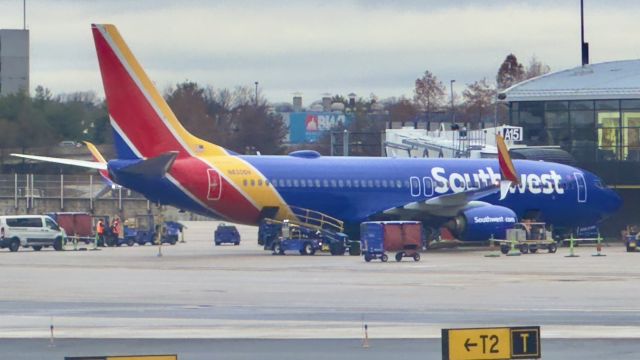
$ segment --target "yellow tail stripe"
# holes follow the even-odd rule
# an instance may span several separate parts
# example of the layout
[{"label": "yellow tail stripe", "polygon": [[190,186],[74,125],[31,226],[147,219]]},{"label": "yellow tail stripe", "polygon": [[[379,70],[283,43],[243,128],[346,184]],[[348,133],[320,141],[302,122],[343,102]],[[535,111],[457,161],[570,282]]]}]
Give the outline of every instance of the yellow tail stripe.
[{"label": "yellow tail stripe", "polygon": [[105,30],[109,35],[116,46],[118,51],[125,59],[128,65],[142,85],[146,94],[151,97],[155,107],[159,110],[179,137],[190,147],[190,151],[198,155],[209,156],[214,156],[227,155],[227,152],[222,148],[216,145],[209,143],[194,136],[187,131],[177,119],[175,115],[159,92],[157,90],[119,33],[115,26],[108,24],[104,26]]}]

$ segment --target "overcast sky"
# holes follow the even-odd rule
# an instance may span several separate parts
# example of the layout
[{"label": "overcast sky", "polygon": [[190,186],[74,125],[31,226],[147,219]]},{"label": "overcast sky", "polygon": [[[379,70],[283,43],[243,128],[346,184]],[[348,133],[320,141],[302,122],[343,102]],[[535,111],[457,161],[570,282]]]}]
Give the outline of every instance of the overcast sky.
[{"label": "overcast sky", "polygon": [[[302,93],[305,105],[321,97],[323,93],[344,94],[352,92],[367,98],[371,92],[382,98],[404,96],[413,97],[413,81],[428,69],[447,85],[455,78],[454,90],[460,93],[467,84],[485,77],[494,83],[497,69],[506,55],[512,51],[525,64],[534,55],[557,71],[580,63],[579,0],[540,0],[530,1],[486,0],[480,1],[390,0],[254,1],[250,0],[186,1],[142,0],[133,1],[115,0],[108,1],[68,0],[45,1],[27,0],[27,26],[30,30],[31,47],[31,90],[40,83],[56,93],[91,90],[103,94],[90,27],[91,22],[115,24],[149,75],[161,90],[186,79],[217,88],[241,85],[251,86],[258,80],[262,94],[272,102],[289,101],[295,92]],[[586,39],[590,44],[591,62],[640,58],[640,27],[637,20],[640,9],[640,1],[615,0],[605,1],[585,0]],[[0,28],[22,28],[22,0],[0,0]]]}]

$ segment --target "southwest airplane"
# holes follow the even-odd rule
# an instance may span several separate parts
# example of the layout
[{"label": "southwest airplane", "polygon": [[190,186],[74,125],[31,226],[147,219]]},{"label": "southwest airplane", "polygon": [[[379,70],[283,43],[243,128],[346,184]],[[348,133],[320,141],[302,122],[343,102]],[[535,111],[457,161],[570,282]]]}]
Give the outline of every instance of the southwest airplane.
[{"label": "southwest airplane", "polygon": [[347,229],[356,229],[359,223],[373,219],[421,220],[436,227],[447,223],[459,240],[485,240],[492,235],[499,237],[518,219],[533,218],[564,227],[593,225],[620,208],[621,198],[593,174],[577,168],[555,163],[521,160],[511,162],[505,144],[499,139],[500,159],[438,159],[351,157],[325,157],[313,151],[297,151],[285,156],[243,156],[198,138],[183,127],[144,71],[114,25],[92,25],[93,32],[118,158],[105,163],[18,155],[23,157],[88,167],[108,172],[108,177],[118,184],[141,193],[152,201],[238,223],[256,225],[264,218],[297,220],[301,209],[309,209],[343,221]]}]

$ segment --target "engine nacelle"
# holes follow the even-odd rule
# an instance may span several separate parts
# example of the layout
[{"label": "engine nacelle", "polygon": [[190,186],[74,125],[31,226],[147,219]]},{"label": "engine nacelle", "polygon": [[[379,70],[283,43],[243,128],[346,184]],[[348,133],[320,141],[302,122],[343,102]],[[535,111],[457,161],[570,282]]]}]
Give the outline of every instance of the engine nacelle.
[{"label": "engine nacelle", "polygon": [[453,233],[459,240],[466,241],[485,241],[493,237],[497,239],[505,239],[507,229],[512,228],[517,221],[517,216],[511,209],[501,206],[491,205],[487,205],[469,209],[461,212],[454,219],[454,226]]}]

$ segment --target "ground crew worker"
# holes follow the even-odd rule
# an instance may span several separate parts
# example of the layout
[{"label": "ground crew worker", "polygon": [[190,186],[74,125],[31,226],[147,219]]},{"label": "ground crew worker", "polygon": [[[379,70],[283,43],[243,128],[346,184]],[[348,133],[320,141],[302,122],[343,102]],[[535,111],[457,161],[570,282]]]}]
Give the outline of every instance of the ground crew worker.
[{"label": "ground crew worker", "polygon": [[111,245],[117,245],[119,241],[123,236],[121,236],[122,226],[121,227],[120,221],[118,217],[115,217],[112,223],[111,227],[113,240],[113,244]]},{"label": "ground crew worker", "polygon": [[102,219],[99,219],[99,220],[96,225],[96,233],[98,237],[98,246],[104,246],[104,235],[105,227],[104,223]]}]

